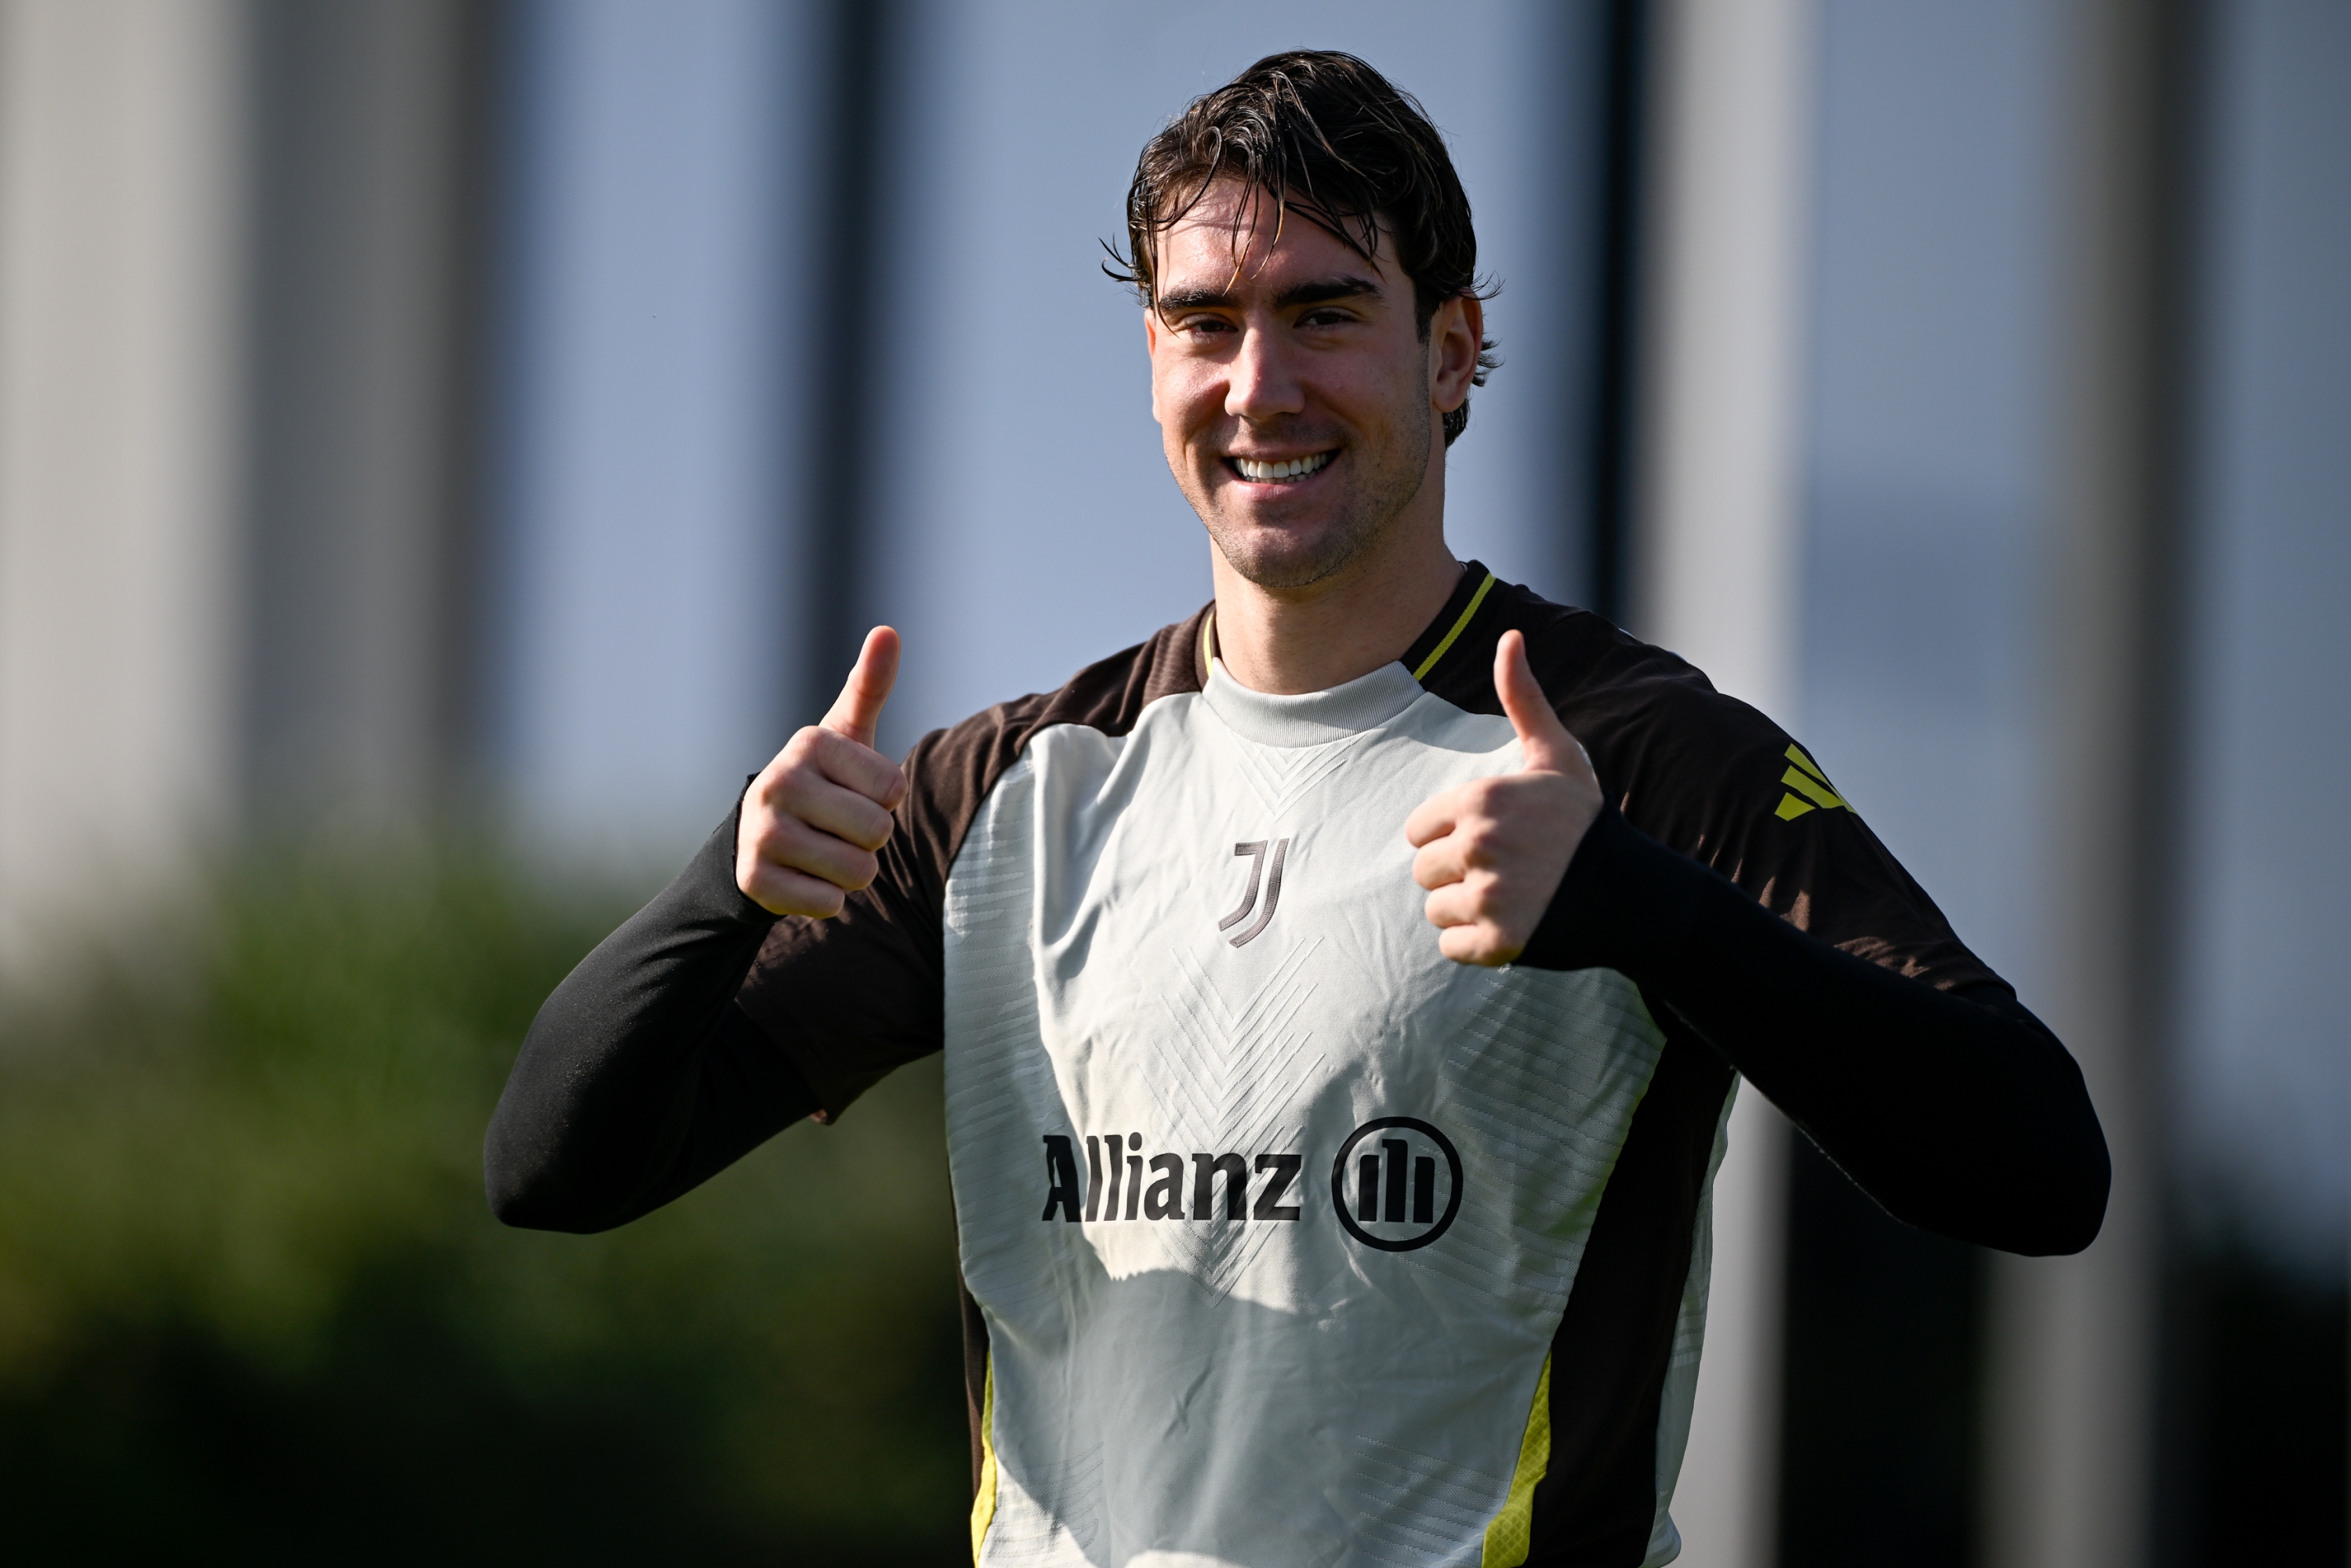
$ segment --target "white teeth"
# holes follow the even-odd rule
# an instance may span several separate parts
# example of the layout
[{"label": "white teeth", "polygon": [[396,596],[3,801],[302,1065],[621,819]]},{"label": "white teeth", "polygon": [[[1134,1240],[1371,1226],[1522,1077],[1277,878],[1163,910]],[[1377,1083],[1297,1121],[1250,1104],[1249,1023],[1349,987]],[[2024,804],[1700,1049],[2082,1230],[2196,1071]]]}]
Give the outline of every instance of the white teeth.
[{"label": "white teeth", "polygon": [[1325,466],[1335,454],[1325,452],[1305,457],[1280,462],[1265,462],[1244,457],[1235,458],[1235,465],[1245,478],[1257,482],[1272,482],[1308,476]]}]

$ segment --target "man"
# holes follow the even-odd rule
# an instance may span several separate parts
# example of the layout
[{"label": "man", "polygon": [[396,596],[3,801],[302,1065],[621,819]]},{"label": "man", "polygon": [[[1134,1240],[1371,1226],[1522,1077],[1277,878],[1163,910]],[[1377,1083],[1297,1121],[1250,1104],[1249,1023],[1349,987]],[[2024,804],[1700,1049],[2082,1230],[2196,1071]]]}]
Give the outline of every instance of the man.
[{"label": "man", "polygon": [[1661,1563],[1679,1549],[1667,1510],[1687,1432],[1706,1306],[1708,1190],[1737,1076],[1753,1081],[1892,1213],[1959,1237],[2027,1253],[2078,1250],[2098,1229],[2108,1184],[2104,1144],[2074,1063],[1880,846],[1801,747],[1675,657],[1454,559],[1443,535],[1446,446],[1462,432],[1485,348],[1468,206],[1438,137],[1413,102],[1350,56],[1275,56],[1196,103],[1145,149],[1129,200],[1131,257],[1168,464],[1210,534],[1214,604],[1072,679],[924,738],[900,768],[871,748],[900,653],[894,632],[872,633],[831,716],[791,738],[684,873],[558,988],[527,1040],[487,1142],[492,1204],[509,1223],[588,1231],[646,1213],[802,1116],[829,1122],[893,1066],[944,1048],[975,1444],[974,1550],[982,1563],[1158,1564]]}]

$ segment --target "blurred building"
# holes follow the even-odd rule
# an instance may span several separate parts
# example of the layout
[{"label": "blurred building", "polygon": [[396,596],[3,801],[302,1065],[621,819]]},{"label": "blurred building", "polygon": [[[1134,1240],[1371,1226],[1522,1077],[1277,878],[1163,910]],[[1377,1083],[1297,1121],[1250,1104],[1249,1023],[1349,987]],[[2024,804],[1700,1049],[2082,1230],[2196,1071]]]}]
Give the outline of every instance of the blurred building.
[{"label": "blurred building", "polygon": [[147,925],[209,861],[256,842],[404,843],[450,824],[495,825],[543,864],[650,874],[690,846],[793,727],[819,711],[866,623],[888,618],[908,639],[889,744],[1067,674],[1194,608],[1208,592],[1201,536],[1159,463],[1132,302],[1096,270],[1140,142],[1186,99],[1277,47],[1348,47],[1418,94],[1450,138],[1479,215],[1504,360],[1450,468],[1456,549],[1676,648],[1797,730],[1959,929],[2082,1057],[2118,1158],[2109,1231],[2080,1260],[1997,1260],[1894,1227],[1759,1103],[1741,1108],[1718,1216],[1717,1309],[1678,1514],[1696,1564],[2146,1564],[2343,1554],[2351,1031],[2326,983],[2351,935],[2344,682],[2351,659],[2351,12],[2334,0],[1483,0],[1446,8],[1313,0],[1134,8],[1036,0],[0,0],[0,966],[20,986]]}]

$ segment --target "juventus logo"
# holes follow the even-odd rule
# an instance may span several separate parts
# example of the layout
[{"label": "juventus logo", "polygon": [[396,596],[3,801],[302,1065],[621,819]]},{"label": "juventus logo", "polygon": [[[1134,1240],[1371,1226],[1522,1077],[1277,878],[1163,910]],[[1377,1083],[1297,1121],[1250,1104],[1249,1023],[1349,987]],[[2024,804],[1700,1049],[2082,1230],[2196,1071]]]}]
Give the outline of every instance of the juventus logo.
[{"label": "juventus logo", "polygon": [[1247,944],[1263,932],[1273,917],[1280,898],[1284,861],[1290,839],[1285,838],[1270,842],[1264,841],[1236,843],[1234,854],[1252,857],[1248,883],[1240,904],[1217,924],[1221,933],[1248,919],[1258,902],[1262,881],[1265,894],[1264,905],[1254,923],[1228,941],[1235,948]]}]

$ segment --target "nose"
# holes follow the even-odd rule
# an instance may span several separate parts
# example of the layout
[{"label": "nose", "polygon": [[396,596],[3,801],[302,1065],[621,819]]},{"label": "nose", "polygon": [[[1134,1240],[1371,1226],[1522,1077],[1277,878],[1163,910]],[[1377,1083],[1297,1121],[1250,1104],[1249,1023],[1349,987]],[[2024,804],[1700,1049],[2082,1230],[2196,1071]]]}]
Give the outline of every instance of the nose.
[{"label": "nose", "polygon": [[1279,329],[1252,322],[1246,326],[1231,365],[1225,405],[1226,414],[1254,423],[1303,412],[1302,386],[1292,353],[1284,343]]}]

